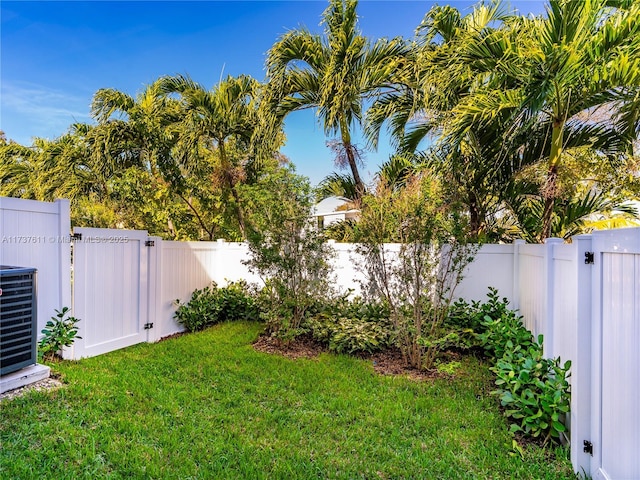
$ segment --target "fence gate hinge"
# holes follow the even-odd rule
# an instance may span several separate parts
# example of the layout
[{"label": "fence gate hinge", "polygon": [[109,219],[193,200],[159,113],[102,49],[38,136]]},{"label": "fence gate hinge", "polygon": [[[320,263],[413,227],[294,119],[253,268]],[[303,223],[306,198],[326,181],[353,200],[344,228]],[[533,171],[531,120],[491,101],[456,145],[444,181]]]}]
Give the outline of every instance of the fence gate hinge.
[{"label": "fence gate hinge", "polygon": [[144,329],[146,330],[154,328],[153,327],[153,323],[145,323],[144,325]]},{"label": "fence gate hinge", "polygon": [[589,440],[584,440],[583,443],[584,446],[583,449],[584,452],[590,454],[592,457],[593,455],[593,446],[592,442],[588,441]]},{"label": "fence gate hinge", "polygon": [[585,255],[585,264],[593,264],[595,263],[594,258],[594,252],[585,252],[584,257]]},{"label": "fence gate hinge", "polygon": [[152,240],[149,240],[145,241],[145,246],[148,247],[153,247],[155,246],[155,242]]},{"label": "fence gate hinge", "polygon": [[82,234],[80,233],[74,233],[70,235],[70,240],[73,241],[81,241],[82,239]]}]

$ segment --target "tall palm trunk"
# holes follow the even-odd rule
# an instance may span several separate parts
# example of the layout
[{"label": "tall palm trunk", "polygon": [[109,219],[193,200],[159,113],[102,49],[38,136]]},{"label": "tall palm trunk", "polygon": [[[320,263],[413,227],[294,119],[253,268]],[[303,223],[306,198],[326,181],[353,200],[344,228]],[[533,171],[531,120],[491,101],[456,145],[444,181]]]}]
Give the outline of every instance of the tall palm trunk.
[{"label": "tall palm trunk", "polygon": [[481,212],[478,204],[478,200],[475,191],[470,188],[468,190],[468,205],[470,217],[470,222],[471,236],[478,237],[484,218],[484,216]]},{"label": "tall palm trunk", "polygon": [[551,230],[552,218],[557,191],[558,167],[562,151],[564,127],[564,120],[555,120],[553,125],[552,138],[552,142],[547,175],[543,192],[545,200],[542,218],[542,229],[540,233],[539,241],[542,242],[551,235]]},{"label": "tall palm trunk", "polygon": [[354,147],[351,142],[350,132],[346,122],[343,117],[340,121],[341,138],[352,174],[356,188],[356,201],[362,198],[365,192],[365,186],[360,176],[357,165],[357,160],[354,151]]},{"label": "tall palm trunk", "polygon": [[218,140],[221,167],[223,171],[223,179],[230,191],[235,203],[236,216],[238,223],[242,239],[246,240],[246,231],[244,215],[239,195],[236,188],[231,171],[231,166],[228,161],[226,151],[224,145],[224,140]]}]

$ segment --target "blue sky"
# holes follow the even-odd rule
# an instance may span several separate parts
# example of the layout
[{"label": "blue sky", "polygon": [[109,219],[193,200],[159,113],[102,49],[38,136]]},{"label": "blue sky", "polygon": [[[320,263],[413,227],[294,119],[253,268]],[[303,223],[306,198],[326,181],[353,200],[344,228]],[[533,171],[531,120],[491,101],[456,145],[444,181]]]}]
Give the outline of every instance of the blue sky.
[{"label": "blue sky", "polygon": [[[186,74],[207,87],[215,85],[222,76],[248,74],[260,80],[265,77],[264,64],[266,52],[282,33],[301,26],[320,33],[319,21],[328,2],[322,1],[130,1],[2,1],[0,7],[0,129],[11,139],[28,146],[34,137],[55,138],[64,133],[72,122],[91,122],[89,107],[93,94],[100,88],[115,88],[134,95],[162,75]],[[362,33],[372,38],[401,36],[411,37],[416,27],[433,4],[451,4],[465,13],[475,1],[387,0],[361,0],[358,9]],[[327,139],[311,111],[291,113],[286,122],[287,143],[282,151],[296,164],[299,173],[306,175],[315,183],[334,170],[331,154],[325,143]],[[378,152],[367,152],[364,176],[370,178],[381,163],[388,159],[392,149],[383,138]],[[542,0],[522,0],[510,2],[523,14],[544,12]]]}]

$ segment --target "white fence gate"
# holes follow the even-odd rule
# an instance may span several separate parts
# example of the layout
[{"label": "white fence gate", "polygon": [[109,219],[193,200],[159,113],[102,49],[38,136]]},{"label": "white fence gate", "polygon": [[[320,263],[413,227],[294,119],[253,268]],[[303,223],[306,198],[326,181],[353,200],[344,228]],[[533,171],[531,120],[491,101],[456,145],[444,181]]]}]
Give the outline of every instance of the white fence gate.
[{"label": "white fence gate", "polygon": [[593,337],[592,376],[593,386],[592,409],[592,444],[593,454],[591,473],[595,479],[640,479],[640,229],[630,229],[626,231],[596,232],[593,239],[594,256],[593,301]]},{"label": "white fence gate", "polygon": [[[146,325],[154,322],[149,316],[149,250],[145,244],[149,239],[146,231],[74,228],[73,260],[74,272],[73,278],[74,316],[82,320],[79,325],[81,339],[76,340],[72,348],[64,354],[70,358],[77,358],[97,355],[149,340]],[[155,272],[150,276],[155,278]]]}]

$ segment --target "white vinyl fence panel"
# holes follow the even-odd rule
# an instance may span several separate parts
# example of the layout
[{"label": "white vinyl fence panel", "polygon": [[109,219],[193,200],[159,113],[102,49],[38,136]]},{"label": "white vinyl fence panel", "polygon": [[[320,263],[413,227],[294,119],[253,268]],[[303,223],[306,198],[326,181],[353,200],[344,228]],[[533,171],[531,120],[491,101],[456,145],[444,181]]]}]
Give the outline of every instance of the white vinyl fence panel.
[{"label": "white vinyl fence panel", "polygon": [[263,285],[263,280],[255,273],[251,272],[248,266],[243,263],[250,258],[248,245],[244,243],[230,242],[217,242],[216,252],[217,251],[218,268],[216,272],[216,281],[220,286],[224,286],[229,282],[233,282],[241,280],[245,280],[249,283]]},{"label": "white vinyl fence panel", "polygon": [[500,245],[487,244],[480,247],[476,253],[473,262],[466,267],[463,280],[457,288],[455,292],[454,298],[462,298],[467,301],[486,301],[489,287],[496,288],[501,298],[513,299],[514,273],[514,245],[510,244]]},{"label": "white vinyl fence panel", "polygon": [[94,356],[145,341],[147,337],[145,326],[149,321],[148,257],[149,253],[145,243],[148,239],[147,232],[104,229],[76,228],[73,233],[83,236],[74,242],[74,315],[81,320],[78,324],[81,339],[77,340],[67,355],[71,358]]},{"label": "white vinyl fence panel", "polygon": [[39,334],[56,310],[72,306],[70,277],[71,273],[70,234],[70,209],[68,200],[58,200],[52,203],[12,198],[0,197],[0,265],[37,268],[37,330]]},{"label": "white vinyl fence panel", "polygon": [[162,257],[161,278],[161,294],[157,324],[154,328],[156,335],[160,338],[185,330],[182,326],[174,320],[174,315],[177,307],[176,300],[182,303],[188,302],[194,290],[203,288],[210,285],[215,279],[216,261],[217,254],[214,242],[181,242],[163,241],[155,248],[159,248]]},{"label": "white vinyl fence panel", "polygon": [[602,471],[611,479],[640,478],[640,282],[640,255],[605,253],[602,258],[603,266],[602,319],[602,384],[601,388],[602,402],[601,408],[602,414]]},{"label": "white vinyl fence panel", "polygon": [[247,245],[242,243],[231,243],[222,241],[210,242],[183,242],[161,241],[155,244],[161,255],[161,266],[160,270],[161,292],[159,298],[158,316],[152,334],[157,339],[185,330],[173,317],[177,308],[177,302],[182,303],[188,302],[194,290],[203,288],[210,285],[214,282],[219,286],[224,286],[233,281],[244,280],[250,283],[262,284],[262,280],[256,275],[250,272],[247,266],[243,262],[248,259],[249,254]]},{"label": "white vinyl fence panel", "polygon": [[577,293],[578,283],[576,250],[575,245],[560,244],[553,246],[552,282],[556,297],[552,307],[553,350],[550,356],[561,357],[562,361],[571,360],[575,362],[578,348],[576,335],[578,316]]},{"label": "white vinyl fence panel", "polygon": [[519,258],[514,261],[519,261],[519,292],[517,293],[519,297],[519,309],[524,318],[525,325],[536,337],[541,334],[545,334],[546,299],[545,262],[545,245],[521,245]]},{"label": "white vinyl fence panel", "polygon": [[591,471],[594,479],[640,479],[640,409],[637,404],[640,397],[640,297],[640,228],[612,232],[595,232],[594,237],[594,293],[592,386],[592,423],[593,457]]}]

